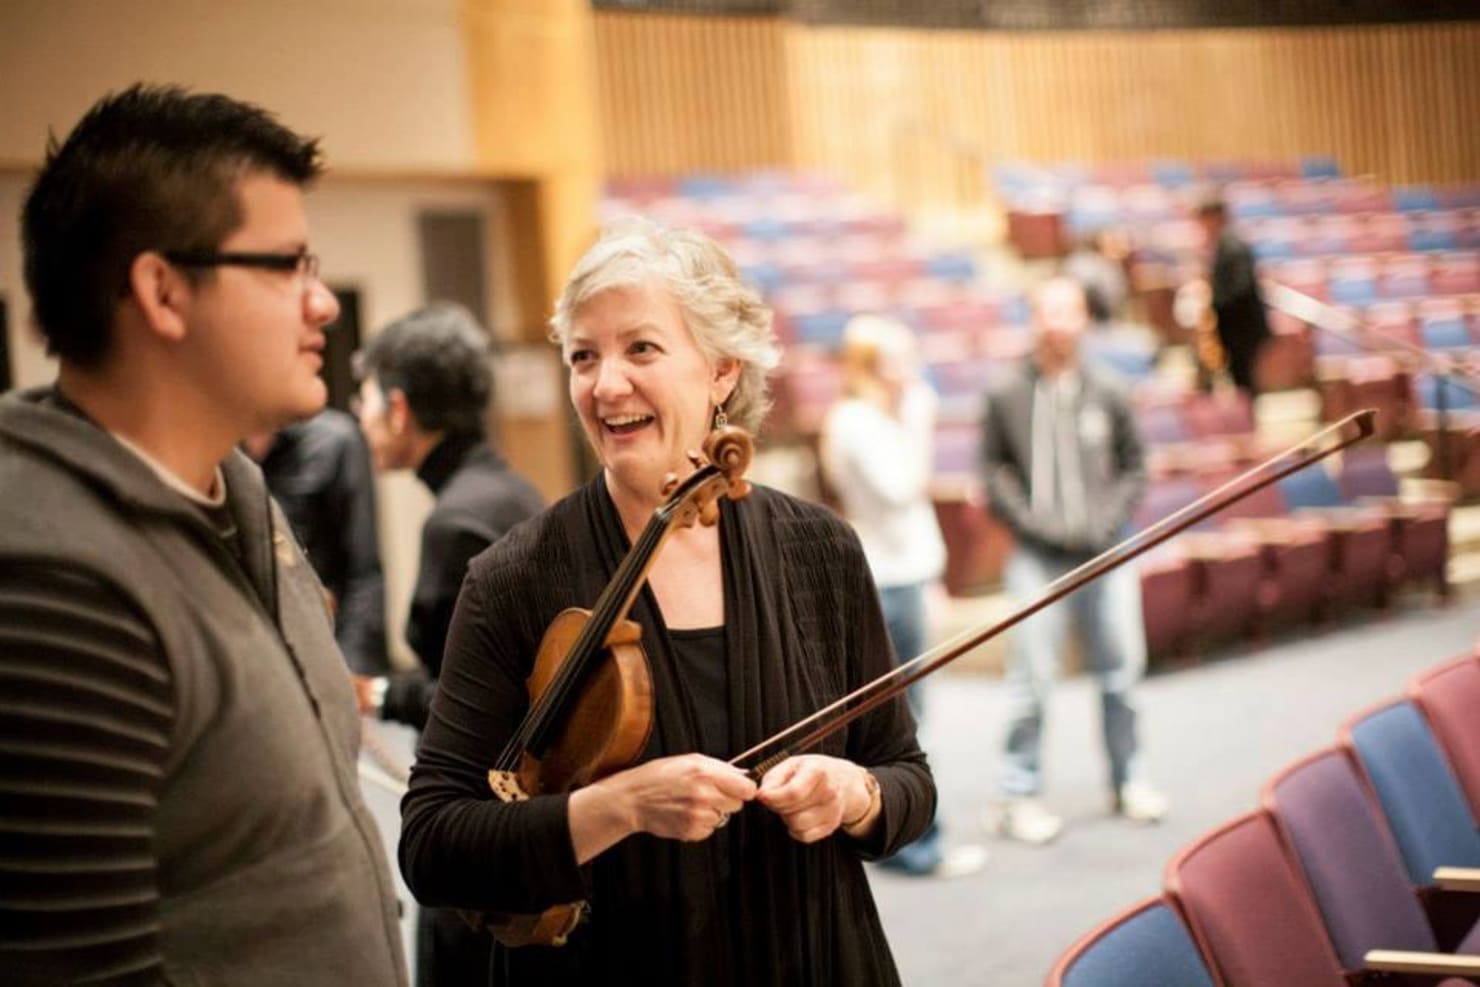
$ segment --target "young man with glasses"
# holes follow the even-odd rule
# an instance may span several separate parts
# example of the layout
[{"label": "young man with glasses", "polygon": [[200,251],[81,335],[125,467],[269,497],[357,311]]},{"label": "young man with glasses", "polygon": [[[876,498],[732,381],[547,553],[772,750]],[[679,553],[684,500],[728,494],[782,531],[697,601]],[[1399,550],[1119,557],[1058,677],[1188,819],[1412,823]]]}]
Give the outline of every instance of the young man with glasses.
[{"label": "young man with glasses", "polygon": [[7,833],[0,873],[0,966],[9,982],[405,984],[396,901],[379,834],[359,795],[355,768],[360,724],[321,589],[239,441],[319,411],[327,396],[319,372],[326,326],[338,312],[310,251],[301,190],[320,172],[318,149],[257,108],[220,96],[138,86],[101,100],[45,159],[21,217],[25,275],[38,328],[60,365],[56,386],[0,398],[0,747]]}]

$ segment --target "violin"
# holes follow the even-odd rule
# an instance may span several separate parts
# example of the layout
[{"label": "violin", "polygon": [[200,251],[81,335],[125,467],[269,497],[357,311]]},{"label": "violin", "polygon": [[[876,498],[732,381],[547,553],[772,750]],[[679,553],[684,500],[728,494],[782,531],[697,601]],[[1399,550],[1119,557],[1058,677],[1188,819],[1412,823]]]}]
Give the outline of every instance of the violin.
[{"label": "violin", "polygon": [[[746,431],[730,425],[710,432],[701,454],[689,453],[696,470],[682,482],[670,474],[662,491],[667,500],[655,511],[592,609],[568,608],[556,616],[544,633],[527,684],[531,707],[487,776],[495,797],[504,802],[524,801],[534,795],[572,791],[631,766],[646,746],[653,724],[653,690],[648,660],[641,646],[642,628],[627,617],[663,544],[676,528],[717,523],[721,497],[739,500],[750,494],[750,484],[742,478],[753,457],[753,441]],[[562,945],[588,912],[586,901],[555,905],[538,914],[480,913],[472,920],[506,946]]]}]

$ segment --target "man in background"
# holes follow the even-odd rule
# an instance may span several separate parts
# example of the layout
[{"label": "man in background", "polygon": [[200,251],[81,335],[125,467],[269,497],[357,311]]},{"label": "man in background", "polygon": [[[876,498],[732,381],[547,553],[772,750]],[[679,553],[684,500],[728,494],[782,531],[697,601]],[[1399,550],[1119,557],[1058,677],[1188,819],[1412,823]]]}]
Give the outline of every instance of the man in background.
[{"label": "man in background", "polygon": [[356,766],[361,723],[318,582],[271,501],[257,467],[236,448],[246,437],[319,412],[327,396],[318,372],[337,301],[319,279],[301,193],[320,171],[318,148],[255,107],[221,96],[137,85],[97,102],[60,145],[52,142],[21,215],[24,272],[37,327],[60,364],[55,386],[0,398],[0,786],[4,793],[5,849],[0,861],[0,979],[13,983],[401,986],[406,983],[393,881],[374,822],[360,799]]},{"label": "man in background", "polygon": [[1232,229],[1224,200],[1215,196],[1203,200],[1198,206],[1197,217],[1212,255],[1209,277],[1209,292],[1216,336],[1222,350],[1227,370],[1234,385],[1252,399],[1258,393],[1254,373],[1258,353],[1271,335],[1257,277],[1255,260],[1251,247]]},{"label": "man in background", "polygon": [[[487,439],[485,424],[492,396],[489,337],[465,308],[440,302],[406,315],[379,331],[355,359],[360,382],[358,415],[377,470],[412,470],[437,499],[421,532],[420,558],[404,637],[422,665],[417,671],[359,681],[361,704],[367,713],[422,729],[426,722],[440,670],[450,620],[469,561],[515,525],[543,510],[543,499],[530,483],[513,471]],[[488,934],[471,929],[454,910],[422,910],[418,919],[417,981],[431,987],[487,982],[491,945]]]},{"label": "man in background", "polygon": [[351,670],[360,675],[384,675],[388,670],[384,622],[384,580],[380,557],[373,474],[369,449],[354,417],[328,407],[315,416],[287,426],[276,432],[249,437],[244,448],[260,464],[264,478],[333,602],[336,638]]},{"label": "man in background", "polygon": [[[1017,540],[1003,577],[1015,605],[1026,605],[1056,580],[1114,544],[1142,495],[1146,480],[1142,448],[1128,399],[1118,384],[1079,360],[1080,339],[1090,321],[1083,288],[1075,281],[1061,277],[1043,283],[1032,293],[1035,351],[1021,367],[986,392],[981,458],[991,508],[1012,530]],[[1030,843],[1047,843],[1059,834],[1063,822],[1042,803],[1042,723],[1069,617],[1075,619],[1101,693],[1103,734],[1109,765],[1111,810],[1136,822],[1157,822],[1166,812],[1166,799],[1142,778],[1131,689],[1145,668],[1145,646],[1138,573],[1126,564],[1022,622],[1011,633],[1006,681],[1010,710],[998,800],[988,811],[987,827],[1000,835]]]}]

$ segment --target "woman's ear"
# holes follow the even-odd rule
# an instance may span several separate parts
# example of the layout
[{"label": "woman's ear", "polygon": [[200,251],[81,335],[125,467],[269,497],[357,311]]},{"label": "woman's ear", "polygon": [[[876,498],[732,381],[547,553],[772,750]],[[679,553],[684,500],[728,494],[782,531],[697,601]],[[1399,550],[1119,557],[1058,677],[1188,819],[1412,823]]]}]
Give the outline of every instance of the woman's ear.
[{"label": "woman's ear", "polygon": [[129,265],[127,299],[137,307],[150,331],[164,339],[175,342],[181,341],[188,335],[189,327],[188,314],[192,287],[183,273],[155,251],[146,251],[137,255]]},{"label": "woman's ear", "polygon": [[741,366],[740,361],[732,357],[722,357],[715,364],[711,388],[711,402],[715,407],[723,406],[729,399],[736,387],[740,374]]}]

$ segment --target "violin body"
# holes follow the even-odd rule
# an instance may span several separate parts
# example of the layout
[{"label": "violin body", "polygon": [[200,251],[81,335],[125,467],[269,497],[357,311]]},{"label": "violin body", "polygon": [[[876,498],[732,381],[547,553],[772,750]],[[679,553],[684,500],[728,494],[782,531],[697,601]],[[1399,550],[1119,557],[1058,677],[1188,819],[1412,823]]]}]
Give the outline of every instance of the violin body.
[{"label": "violin body", "polygon": [[[606,639],[607,659],[596,664],[569,705],[569,714],[555,733],[546,756],[540,759],[526,750],[515,775],[490,770],[489,785],[500,801],[521,801],[533,795],[558,793],[584,786],[633,763],[645,747],[652,728],[652,678],[641,644],[641,627],[625,619],[614,625]],[[585,915],[585,901],[552,906],[539,913],[485,913],[481,922],[504,946],[561,945]],[[561,612],[545,631],[527,684],[532,703],[538,701],[552,683],[592,616],[590,610],[571,608]]]},{"label": "violin body", "polygon": [[[557,793],[581,787],[634,763],[645,747],[652,728],[653,679],[640,644],[641,627],[629,619],[615,624],[604,642],[608,658],[592,667],[543,759],[525,751],[518,774],[521,787],[530,795]],[[587,609],[571,608],[556,616],[543,637],[528,684],[532,702],[544,694],[592,615]]]}]

